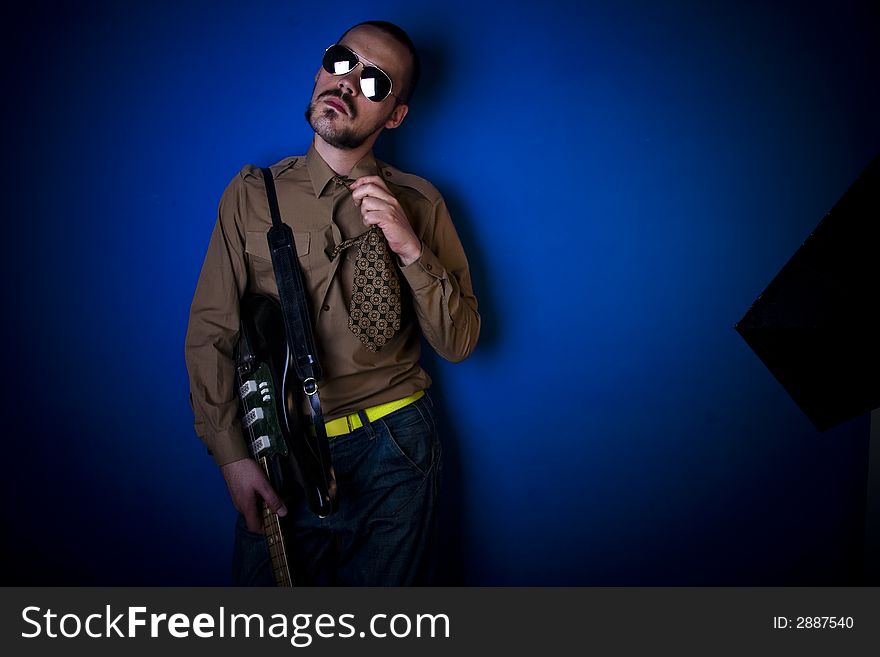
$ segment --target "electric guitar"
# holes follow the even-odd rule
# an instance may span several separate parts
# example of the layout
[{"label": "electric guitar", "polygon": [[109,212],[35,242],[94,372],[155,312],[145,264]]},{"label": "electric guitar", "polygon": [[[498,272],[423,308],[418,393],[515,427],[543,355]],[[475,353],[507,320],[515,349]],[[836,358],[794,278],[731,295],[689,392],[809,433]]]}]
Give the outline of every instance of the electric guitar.
[{"label": "electric guitar", "polygon": [[[236,354],[236,362],[242,424],[252,457],[261,465],[275,491],[287,502],[295,492],[301,498],[304,492],[310,504],[314,507],[313,497],[321,495],[321,486],[311,482],[326,482],[328,473],[314,443],[315,437],[309,435],[300,419],[299,387],[290,361],[291,355],[285,336],[281,309],[277,302],[267,296],[248,294],[241,301],[241,331]],[[276,586],[292,587],[292,572],[282,520],[270,509],[263,504],[262,523],[269,549]],[[329,473],[335,499],[335,480],[330,466]]]}]

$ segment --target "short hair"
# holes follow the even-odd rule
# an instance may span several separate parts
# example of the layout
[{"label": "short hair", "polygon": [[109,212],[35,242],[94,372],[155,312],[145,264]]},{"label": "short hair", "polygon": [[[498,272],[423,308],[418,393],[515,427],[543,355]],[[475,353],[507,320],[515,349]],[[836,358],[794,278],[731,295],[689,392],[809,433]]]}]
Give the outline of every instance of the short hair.
[{"label": "short hair", "polygon": [[398,104],[407,104],[412,97],[420,77],[420,60],[417,49],[409,36],[402,28],[395,24],[387,21],[366,21],[351,27],[342,34],[338,41],[342,40],[347,34],[358,27],[371,26],[383,32],[405,47],[409,54],[411,59],[409,78],[398,95]]}]

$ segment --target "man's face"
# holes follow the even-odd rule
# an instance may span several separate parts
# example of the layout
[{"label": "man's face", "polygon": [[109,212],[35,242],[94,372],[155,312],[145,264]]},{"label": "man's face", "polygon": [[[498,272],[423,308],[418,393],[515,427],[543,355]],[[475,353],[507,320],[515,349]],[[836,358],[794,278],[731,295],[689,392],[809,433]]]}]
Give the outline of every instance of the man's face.
[{"label": "man's face", "polygon": [[[336,76],[330,74],[321,67],[318,72],[311,101],[306,111],[306,118],[316,133],[331,146],[344,149],[356,149],[371,138],[375,139],[381,129],[397,127],[407,112],[407,105],[397,105],[395,96],[390,95],[380,102],[373,102],[364,96],[360,87],[360,75],[364,67],[359,64],[349,74]],[[387,73],[393,81],[392,93],[399,94],[405,79],[409,58],[407,50],[382,31],[370,26],[362,26],[349,31],[339,43],[355,52],[359,58],[367,60]]]}]

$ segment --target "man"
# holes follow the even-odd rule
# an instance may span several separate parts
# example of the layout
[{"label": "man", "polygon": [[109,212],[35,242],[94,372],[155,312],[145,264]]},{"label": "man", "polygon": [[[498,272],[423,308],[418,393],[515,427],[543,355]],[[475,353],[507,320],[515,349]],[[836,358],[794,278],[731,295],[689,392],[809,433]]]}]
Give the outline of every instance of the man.
[{"label": "man", "polygon": [[[430,398],[425,392],[432,380],[419,365],[420,335],[445,359],[459,362],[473,351],[481,326],[466,259],[442,197],[429,182],[374,160],[371,149],[382,130],[399,128],[409,110],[408,103],[419,77],[419,57],[406,32],[389,22],[372,21],[352,27],[323,56],[306,116],[316,135],[306,156],[286,158],[271,167],[283,219],[292,226],[305,285],[314,315],[315,336],[324,373],[320,394],[338,486],[339,511],[321,520],[301,501],[286,507],[247,450],[237,414],[233,355],[239,332],[239,301],[247,290],[278,298],[266,237],[271,221],[260,170],[247,165],[225,190],[191,309],[186,349],[196,430],[221,468],[239,518],[234,559],[236,583],[270,583],[266,545],[261,533],[260,515],[263,503],[281,516],[292,514],[294,584],[401,585],[427,583],[441,458]],[[349,243],[373,227],[385,238],[399,287],[400,317],[385,304],[381,318],[352,288],[359,261],[358,245]]]}]

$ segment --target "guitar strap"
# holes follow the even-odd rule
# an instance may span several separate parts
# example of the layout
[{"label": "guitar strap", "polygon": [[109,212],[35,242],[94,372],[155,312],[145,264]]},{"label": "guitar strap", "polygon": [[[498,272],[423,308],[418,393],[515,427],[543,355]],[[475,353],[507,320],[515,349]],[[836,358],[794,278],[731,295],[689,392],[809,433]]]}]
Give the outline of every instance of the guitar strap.
[{"label": "guitar strap", "polygon": [[[268,232],[267,237],[276,279],[288,346],[292,353],[295,373],[308,400],[311,418],[317,440],[311,441],[307,435],[293,438],[316,443],[310,447],[320,462],[323,481],[318,483],[318,498],[312,506],[319,516],[330,515],[335,505],[335,483],[333,479],[329,446],[318,390],[318,383],[323,376],[316,349],[309,306],[297,257],[294,237],[291,228],[282,221],[272,173],[269,168],[261,168],[273,225]],[[306,491],[310,500],[314,500],[313,491]]]}]

